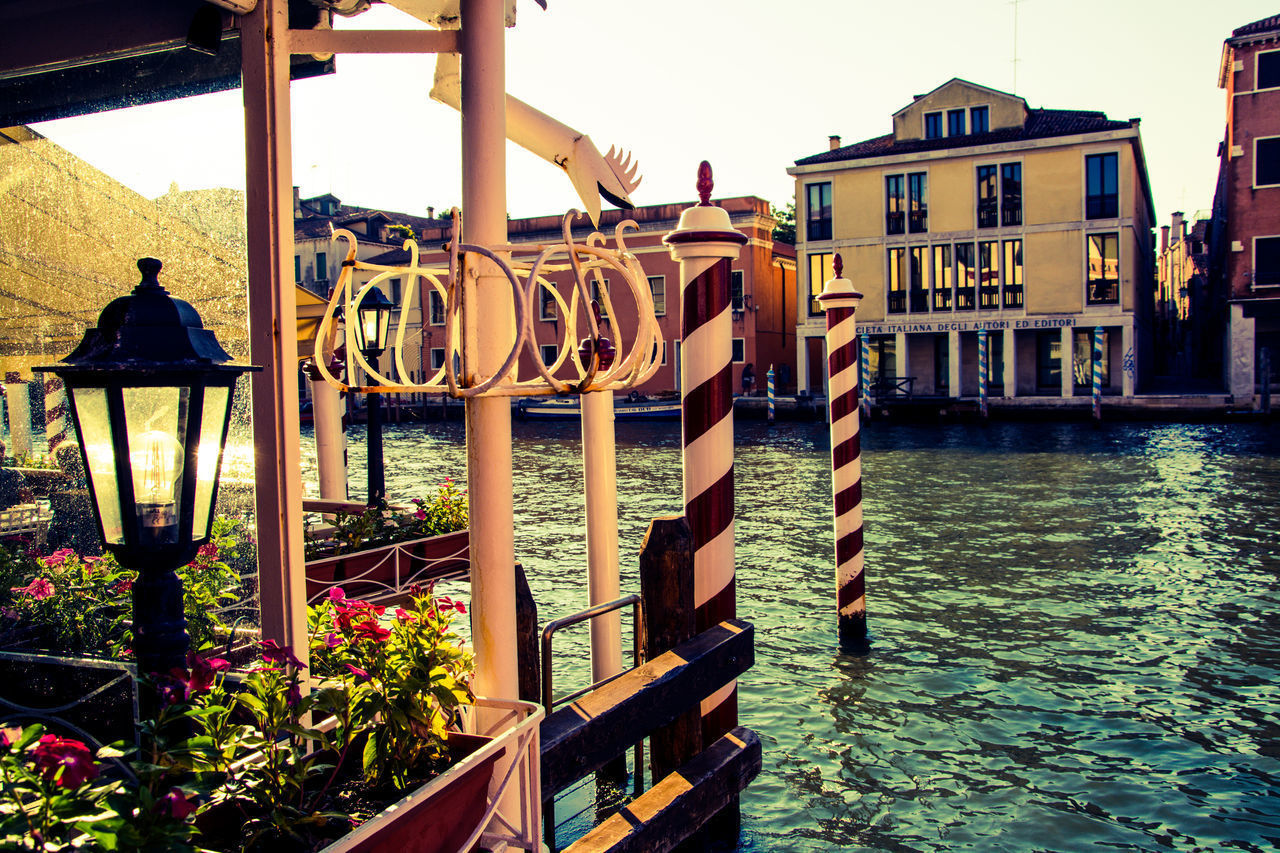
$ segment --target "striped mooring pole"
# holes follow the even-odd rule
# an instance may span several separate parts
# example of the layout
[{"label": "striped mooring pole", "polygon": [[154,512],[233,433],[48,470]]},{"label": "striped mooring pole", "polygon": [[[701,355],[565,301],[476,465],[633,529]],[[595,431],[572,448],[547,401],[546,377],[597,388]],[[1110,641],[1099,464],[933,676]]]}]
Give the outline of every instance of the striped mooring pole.
[{"label": "striped mooring pole", "polygon": [[771,424],[775,421],[775,373],[772,363],[767,371],[766,380],[767,404],[767,422]]},{"label": "striped mooring pole", "polygon": [[[682,349],[681,372],[684,506],[693,541],[695,625],[700,632],[736,615],[735,586],[732,372],[732,331],[729,292],[731,264],[748,238],[733,228],[727,212],[709,202],[713,186],[711,167],[705,160],[699,165],[697,187],[700,203],[683,211],[676,229],[663,238],[673,259],[680,264]],[[737,725],[736,680],[701,702],[703,743],[710,743]]]},{"label": "striped mooring pole", "polygon": [[[988,386],[990,369],[989,364],[989,331],[982,327],[978,331],[979,353],[978,372],[979,402],[981,416],[985,421],[988,417]],[[957,397],[960,389],[956,389]]]},{"label": "striped mooring pole", "polygon": [[26,382],[22,380],[19,371],[6,372],[4,389],[8,410],[10,444],[8,448],[8,454],[17,458],[29,457],[32,453],[30,408]]},{"label": "striped mooring pole", "polygon": [[51,458],[57,447],[67,440],[69,427],[69,409],[63,381],[58,377],[46,372],[44,381],[45,399],[45,420],[48,451]]},{"label": "striped mooring pole", "polygon": [[862,334],[858,357],[860,375],[859,384],[860,404],[863,414],[869,418],[871,413],[870,378],[870,364],[869,360],[870,344],[869,335]]},{"label": "striped mooring pole", "polygon": [[827,282],[818,299],[827,315],[827,340],[835,543],[838,635],[841,651],[856,653],[868,650],[865,595],[858,383],[859,375],[855,312],[862,296],[843,275],[843,263],[839,253],[834,258],[835,278]]},{"label": "striped mooring pole", "polygon": [[1096,326],[1093,331],[1092,346],[1092,393],[1093,417],[1095,421],[1101,421],[1102,376],[1103,330],[1102,326]]}]

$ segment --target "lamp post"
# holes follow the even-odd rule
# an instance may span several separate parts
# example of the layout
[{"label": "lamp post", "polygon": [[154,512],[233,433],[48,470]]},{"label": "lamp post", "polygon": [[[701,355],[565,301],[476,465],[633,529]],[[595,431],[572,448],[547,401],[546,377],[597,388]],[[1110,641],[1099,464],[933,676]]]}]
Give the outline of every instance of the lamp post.
[{"label": "lamp post", "polygon": [[134,648],[140,672],[165,672],[183,664],[187,648],[182,587],[174,569],[190,561],[208,539],[235,383],[239,376],[258,367],[228,363],[231,359],[189,303],[170,296],[156,280],[162,263],[150,257],[137,261],[143,279],[131,294],[110,302],[73,352],[57,365],[41,368],[60,377],[66,385],[102,542],[122,565],[139,571],[132,588]]},{"label": "lamp post", "polygon": [[[355,332],[356,343],[365,358],[376,371],[378,359],[386,348],[391,314],[395,307],[377,287],[371,287],[366,291],[357,308],[357,322]],[[371,507],[385,503],[385,488],[381,420],[381,401],[379,392],[368,392],[367,397],[367,432],[368,502]]]}]

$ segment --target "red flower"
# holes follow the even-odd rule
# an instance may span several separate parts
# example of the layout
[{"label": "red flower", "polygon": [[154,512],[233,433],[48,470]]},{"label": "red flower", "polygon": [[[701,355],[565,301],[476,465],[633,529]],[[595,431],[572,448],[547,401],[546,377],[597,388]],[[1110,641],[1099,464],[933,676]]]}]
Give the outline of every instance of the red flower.
[{"label": "red flower", "polygon": [[50,581],[41,577],[37,577],[26,587],[14,587],[11,591],[29,596],[36,600],[42,600],[51,597],[55,594],[55,588]]},{"label": "red flower", "polygon": [[131,591],[133,584],[133,580],[129,578],[123,578],[114,584],[113,591],[117,594],[124,594]]},{"label": "red flower", "polygon": [[40,558],[46,567],[52,567],[60,564],[66,561],[70,557],[74,557],[75,553],[73,549],[65,548],[57,551],[47,556]]},{"label": "red flower", "polygon": [[343,588],[334,586],[330,588],[328,595],[329,600],[335,604],[345,602],[346,598]]},{"label": "red flower", "polygon": [[407,612],[402,608],[397,608],[395,611],[395,615],[398,620],[405,623],[416,621],[416,616]]},{"label": "red flower", "polygon": [[305,669],[305,665],[293,654],[291,648],[281,647],[273,640],[260,641],[262,659],[266,662],[270,663],[290,665],[298,669]]},{"label": "red flower", "polygon": [[424,510],[420,507],[418,507],[413,514],[417,520],[425,520],[427,516]]},{"label": "red flower", "polygon": [[99,770],[90,751],[85,744],[79,741],[50,734],[46,734],[40,738],[33,752],[35,766],[44,776],[46,780],[55,781],[60,787],[76,788],[99,775]]},{"label": "red flower", "polygon": [[219,555],[219,549],[216,543],[210,542],[198,547],[197,556],[210,560],[216,559]]},{"label": "red flower", "polygon": [[353,627],[357,640],[370,640],[381,643],[386,641],[391,635],[391,631],[385,628],[375,620],[371,619],[355,624]]},{"label": "red flower", "polygon": [[169,792],[155,803],[155,811],[180,821],[195,813],[196,807],[178,787],[172,787]]},{"label": "red flower", "polygon": [[368,680],[370,677],[368,672],[351,664],[344,664],[351,672],[361,680]]},{"label": "red flower", "polygon": [[208,691],[214,685],[217,673],[228,670],[231,664],[226,660],[219,658],[206,659],[193,652],[189,652],[187,658],[189,672],[175,670],[173,674],[176,681],[183,686],[184,698],[189,699],[196,694]]},{"label": "red flower", "polygon": [[438,600],[440,608],[444,610],[453,609],[462,614],[466,613],[465,605],[460,601],[455,601],[448,597],[441,596]]}]

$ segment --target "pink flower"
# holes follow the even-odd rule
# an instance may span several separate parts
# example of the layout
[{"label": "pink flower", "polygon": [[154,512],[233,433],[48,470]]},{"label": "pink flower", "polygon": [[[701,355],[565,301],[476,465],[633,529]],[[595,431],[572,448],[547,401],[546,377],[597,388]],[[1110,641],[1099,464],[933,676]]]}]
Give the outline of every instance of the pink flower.
[{"label": "pink flower", "polygon": [[329,632],[325,639],[325,646],[331,649],[335,648],[341,644],[341,640],[334,632]]},{"label": "pink flower", "polygon": [[27,587],[21,588],[12,588],[12,591],[29,596],[36,600],[42,600],[51,597],[55,594],[55,587],[47,579],[38,577],[31,582]]},{"label": "pink flower", "polygon": [[155,811],[180,821],[195,813],[196,807],[178,787],[172,787],[169,792],[155,803]]},{"label": "pink flower", "polygon": [[64,562],[70,557],[74,557],[75,553],[73,549],[65,548],[57,551],[40,559],[48,567],[52,567],[60,564]]},{"label": "pink flower", "polygon": [[368,680],[370,677],[368,672],[351,664],[343,664],[351,673],[361,680]]},{"label": "pink flower", "polygon": [[420,506],[413,514],[416,519],[421,520],[425,520],[427,516],[424,510]]},{"label": "pink flower", "polygon": [[61,788],[76,788],[99,775],[99,770],[90,751],[85,744],[79,741],[50,734],[46,734],[40,738],[33,752],[35,766],[44,776],[46,780],[55,781]]},{"label": "pink flower", "polygon": [[462,614],[466,613],[465,605],[460,601],[455,601],[448,597],[441,596],[438,600],[439,605],[442,610],[446,610],[453,609]]},{"label": "pink flower", "polygon": [[328,595],[329,600],[334,603],[341,603],[346,601],[345,591],[340,587],[330,587]]},{"label": "pink flower", "polygon": [[391,635],[391,631],[380,625],[377,621],[371,619],[355,624],[353,627],[356,635],[355,640],[370,640],[381,643],[386,641]]},{"label": "pink flower", "polygon": [[0,730],[0,748],[9,748],[20,739],[23,732],[22,727],[2,727]]},{"label": "pink flower", "polygon": [[295,656],[289,647],[281,647],[273,640],[260,641],[262,659],[266,662],[270,663],[290,665],[298,669],[305,669],[305,665]]},{"label": "pink flower", "polygon": [[395,611],[395,615],[398,620],[404,623],[415,621],[416,617],[412,614],[409,613],[402,608],[397,608]]},{"label": "pink flower", "polygon": [[189,672],[174,670],[174,679],[184,687],[184,698],[189,699],[195,694],[206,692],[212,688],[216,680],[216,674],[230,669],[230,664],[227,660],[219,658],[204,658],[193,652],[189,652],[187,658]]},{"label": "pink flower", "polygon": [[219,555],[219,549],[216,543],[210,542],[198,547],[197,556],[211,560],[216,559]]}]

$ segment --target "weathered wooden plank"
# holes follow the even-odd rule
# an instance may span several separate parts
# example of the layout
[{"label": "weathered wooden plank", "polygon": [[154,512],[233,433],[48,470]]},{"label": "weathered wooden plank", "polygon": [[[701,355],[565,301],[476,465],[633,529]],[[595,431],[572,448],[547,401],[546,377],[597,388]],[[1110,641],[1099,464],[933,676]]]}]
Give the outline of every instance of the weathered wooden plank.
[{"label": "weathered wooden plank", "polygon": [[751,667],[754,661],[754,628],[748,623],[736,619],[723,622],[549,715],[541,725],[542,791],[545,800],[583,776],[598,769],[657,728],[670,724],[675,718]]},{"label": "weathered wooden plank", "polygon": [[707,821],[731,803],[759,772],[762,765],[762,749],[758,736],[748,728],[736,727],[690,761],[566,849],[566,853],[665,853],[690,837]]},{"label": "weathered wooden plank", "polygon": [[516,593],[518,683],[519,698],[524,701],[541,703],[541,687],[539,633],[536,602],[530,589],[525,571],[518,561],[515,565]]},{"label": "weathered wooden plank", "polygon": [[[648,529],[640,554],[639,563],[645,634],[645,660],[651,660],[693,637],[696,632],[695,619],[692,533],[683,515],[654,518]],[[650,737],[650,760],[655,778],[663,778],[697,754],[702,749],[702,730],[700,710],[694,707],[679,716],[668,726],[655,730]]]}]

